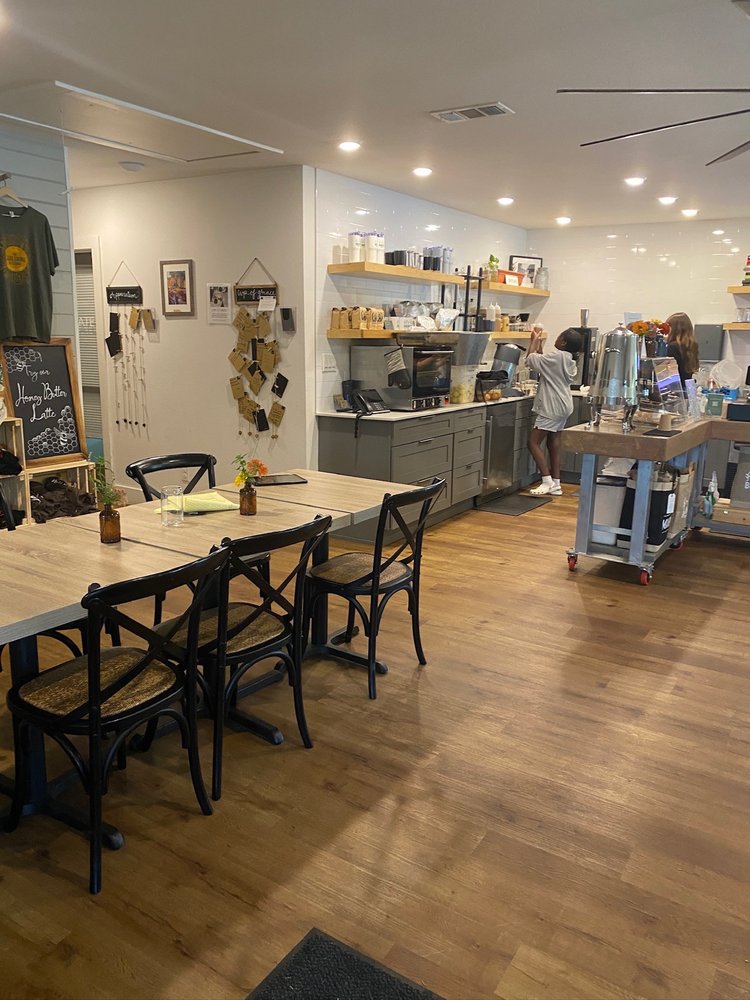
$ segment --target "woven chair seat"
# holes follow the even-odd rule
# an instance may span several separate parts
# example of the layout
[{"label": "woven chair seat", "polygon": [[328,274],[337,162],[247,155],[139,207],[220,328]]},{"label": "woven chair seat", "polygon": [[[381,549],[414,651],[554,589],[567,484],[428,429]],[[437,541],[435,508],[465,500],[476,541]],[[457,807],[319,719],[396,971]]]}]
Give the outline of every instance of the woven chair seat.
[{"label": "woven chair seat", "polygon": [[[310,569],[310,576],[341,586],[346,586],[371,574],[373,567],[373,557],[371,553],[363,552],[353,552],[339,555]],[[409,579],[412,572],[410,567],[399,561],[394,561],[380,574],[380,585],[389,586]],[[372,582],[370,578],[361,587],[362,592],[368,592],[371,588]]]},{"label": "woven chair seat", "polygon": [[[18,691],[18,697],[30,706],[56,716],[65,716],[88,702],[88,657],[79,657],[42,672],[39,676],[23,685]],[[175,673],[166,666],[154,661],[123,688],[102,704],[102,720],[136,709],[172,688],[176,681]],[[125,647],[117,647],[101,652],[101,689],[107,687],[143,659],[145,650]]]},{"label": "woven chair seat", "polygon": [[[263,645],[284,634],[285,628],[283,621],[275,615],[264,612],[238,634],[229,639],[227,646],[228,655],[234,655],[246,649]],[[218,625],[216,608],[202,613],[200,622],[198,643],[200,648],[216,641]],[[228,633],[250,614],[255,606],[241,602],[228,604]],[[183,625],[170,640],[178,646],[184,646],[187,638],[187,625]],[[169,630],[171,621],[165,621],[154,629],[162,635]]]}]

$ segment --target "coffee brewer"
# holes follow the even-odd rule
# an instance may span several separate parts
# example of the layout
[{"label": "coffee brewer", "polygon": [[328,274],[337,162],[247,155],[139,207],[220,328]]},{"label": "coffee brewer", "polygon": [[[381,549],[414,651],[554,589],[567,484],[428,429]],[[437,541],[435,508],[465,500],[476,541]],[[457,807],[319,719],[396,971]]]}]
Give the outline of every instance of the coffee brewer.
[{"label": "coffee brewer", "polygon": [[590,391],[589,400],[592,409],[591,422],[594,427],[599,425],[603,409],[622,411],[622,425],[625,432],[632,429],[634,415],[638,407],[640,338],[620,324],[616,329],[601,336],[597,345],[595,371]]}]

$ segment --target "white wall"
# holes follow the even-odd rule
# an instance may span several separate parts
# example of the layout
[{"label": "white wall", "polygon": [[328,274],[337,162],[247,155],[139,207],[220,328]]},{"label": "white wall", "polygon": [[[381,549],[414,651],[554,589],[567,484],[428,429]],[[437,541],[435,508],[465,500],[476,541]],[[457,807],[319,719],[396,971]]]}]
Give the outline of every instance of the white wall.
[{"label": "white wall", "polygon": [[[581,307],[590,309],[590,325],[606,331],[614,327],[626,311],[663,319],[673,312],[685,311],[695,323],[726,323],[736,321],[736,307],[742,303],[726,293],[727,286],[740,285],[746,257],[750,249],[750,219],[727,219],[623,226],[602,226],[529,231],[529,254],[542,256],[549,269],[551,294],[541,318],[547,328],[556,333],[569,326],[579,324]],[[750,362],[750,332],[732,332],[725,340],[725,353],[745,368]],[[712,230],[724,230],[724,234],[714,235]],[[745,304],[750,307],[750,296],[745,296]]]},{"label": "white wall", "polygon": [[12,175],[8,183],[19,197],[48,218],[57,250],[60,264],[53,279],[53,306],[52,337],[71,337],[75,345],[74,295],[73,290],[71,242],[67,190],[68,186],[65,153],[62,140],[48,139],[41,141],[26,134],[20,130],[2,129],[0,133],[0,174],[8,172]]},{"label": "white wall", "polygon": [[[113,446],[110,458],[118,484],[128,485],[123,469],[128,462],[151,455],[194,450],[216,455],[218,482],[233,477],[231,459],[239,450],[256,454],[274,470],[310,464],[312,427],[306,411],[308,407],[303,298],[303,167],[281,167],[202,177],[75,191],[72,202],[74,233],[100,239],[103,283],[108,282],[122,259],[143,287],[145,307],[152,307],[158,315],[157,333],[145,336],[145,360],[148,421],[146,430],[113,426],[112,405],[109,414]],[[292,336],[276,331],[283,350],[279,369],[291,380],[283,400],[287,412],[275,442],[268,431],[257,439],[237,432],[248,424],[240,420],[227,382],[234,372],[227,359],[237,337],[233,327],[207,324],[206,283],[236,281],[255,255],[261,258],[280,286],[280,304],[296,309],[297,333]],[[159,260],[190,259],[194,262],[196,316],[186,318],[166,318],[161,315]],[[259,398],[267,410],[272,400],[269,380]],[[253,271],[247,281],[261,281],[258,271]],[[111,361],[103,373],[112,381]]]},{"label": "white wall", "polygon": [[[412,284],[389,281],[377,281],[328,275],[326,268],[332,261],[332,247],[345,241],[350,230],[384,230],[387,250],[415,248],[421,251],[425,245],[441,244],[454,247],[454,265],[463,269],[468,263],[475,274],[492,253],[507,267],[509,255],[526,253],[526,230],[493,221],[318,169],[316,175],[316,258],[317,404],[318,410],[330,410],[332,393],[340,392],[341,381],[349,376],[349,341],[326,339],[332,307],[360,305],[372,306],[407,299],[439,302],[440,284]],[[334,371],[322,371],[324,355],[334,358]],[[515,300],[513,311],[530,308]],[[427,226],[439,227],[427,232]]]}]

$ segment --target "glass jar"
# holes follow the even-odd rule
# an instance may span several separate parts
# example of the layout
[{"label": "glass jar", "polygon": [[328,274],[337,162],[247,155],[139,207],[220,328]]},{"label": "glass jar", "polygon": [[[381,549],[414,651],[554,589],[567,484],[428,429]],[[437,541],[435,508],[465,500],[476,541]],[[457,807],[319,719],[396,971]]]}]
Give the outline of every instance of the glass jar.
[{"label": "glass jar", "polygon": [[248,482],[242,488],[239,494],[240,514],[249,516],[257,514],[257,494],[256,490],[252,484]]},{"label": "glass jar", "polygon": [[111,504],[105,504],[99,515],[100,539],[102,543],[107,544],[117,543],[121,541],[121,537],[120,516],[118,511],[114,509]]},{"label": "glass jar", "polygon": [[541,290],[549,290],[549,272],[547,267],[542,266],[537,269],[534,281],[534,287]]}]

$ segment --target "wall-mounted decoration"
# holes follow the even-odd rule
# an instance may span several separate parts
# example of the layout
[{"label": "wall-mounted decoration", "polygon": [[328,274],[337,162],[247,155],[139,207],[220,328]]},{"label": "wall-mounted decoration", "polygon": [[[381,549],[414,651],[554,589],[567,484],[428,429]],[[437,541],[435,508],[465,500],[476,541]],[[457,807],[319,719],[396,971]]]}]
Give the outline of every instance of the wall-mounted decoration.
[{"label": "wall-mounted decoration", "polygon": [[188,260],[160,261],[162,308],[163,315],[167,317],[193,316],[195,312],[193,278],[193,260]]},{"label": "wall-mounted decoration", "polygon": [[537,270],[542,267],[543,261],[542,257],[534,257],[519,255],[510,255],[509,260],[509,269],[524,275],[528,278],[529,283],[533,285]]},{"label": "wall-mounted decoration", "polygon": [[227,324],[231,322],[231,315],[230,288],[229,283],[207,283],[207,299],[208,303],[207,312],[209,324]]},{"label": "wall-mounted decoration", "polygon": [[[258,257],[255,257],[235,283],[234,288],[234,299],[236,304],[253,304],[258,305],[262,299],[274,298],[274,304],[278,299],[278,285],[271,273],[267,270]],[[267,281],[253,284],[244,281],[254,267],[262,271]]]},{"label": "wall-mounted decoration", "polygon": [[9,417],[20,417],[23,422],[25,457],[29,466],[44,464],[62,456],[81,460],[87,456],[84,424],[71,341],[66,338],[53,340],[45,344],[34,341],[16,341],[0,344],[0,361]]},{"label": "wall-mounted decoration", "polygon": [[[143,305],[143,295],[142,288],[138,280],[123,259],[121,260],[106,287],[106,300],[108,305]],[[130,285],[115,285],[115,280],[122,269],[128,272],[134,283]]]}]

